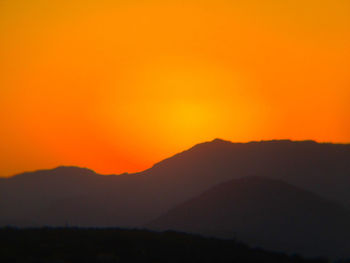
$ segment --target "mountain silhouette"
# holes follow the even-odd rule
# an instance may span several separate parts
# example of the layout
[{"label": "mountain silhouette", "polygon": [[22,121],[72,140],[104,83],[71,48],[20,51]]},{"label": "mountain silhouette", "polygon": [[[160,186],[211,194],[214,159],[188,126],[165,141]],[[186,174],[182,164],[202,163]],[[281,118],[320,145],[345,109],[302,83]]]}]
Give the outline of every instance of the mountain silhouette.
[{"label": "mountain silhouette", "polygon": [[247,176],[261,176],[279,179],[302,188],[307,189],[320,195],[339,202],[350,207],[350,191],[348,191],[350,184],[350,144],[317,143],[313,141],[297,141],[283,140],[242,143],[234,143],[219,139],[197,145],[188,150],[178,154],[155,165],[150,169],[142,173],[154,177],[171,179],[176,182],[188,185],[197,184],[199,188],[208,188],[216,184],[232,179]]},{"label": "mountain silhouette", "polygon": [[223,238],[236,238],[252,245],[278,251],[295,252],[308,256],[324,256],[341,257],[350,256],[350,212],[340,205],[281,181],[260,177],[247,177],[239,179],[234,179],[209,189],[200,195],[172,209],[167,213],[154,221],[147,227],[158,230],[173,230],[194,233]]},{"label": "mountain silhouette", "polygon": [[[21,226],[39,225],[62,226],[66,225],[85,226],[136,226],[153,217],[156,213],[151,205],[152,197],[147,190],[147,184],[143,184],[142,176],[110,175],[100,175],[88,169],[75,167],[58,167],[51,170],[44,170],[22,174],[0,181],[0,208],[2,212],[0,218],[2,222],[28,222],[29,225],[22,223]],[[147,217],[147,213],[153,213],[151,217]]]},{"label": "mountain silhouette", "polygon": [[345,205],[349,206],[350,194],[348,190],[350,185],[350,146],[338,144],[321,144],[311,141],[294,142],[290,141],[269,141],[245,143],[233,143],[217,139],[211,142],[199,144],[190,149],[158,163],[144,172],[133,174],[102,176],[88,169],[72,167],[59,167],[55,169],[22,174],[9,178],[0,181],[0,207],[3,212],[1,217],[7,219],[33,221],[42,224],[62,225],[67,223],[85,226],[135,226],[144,224],[159,216],[174,206],[195,196],[217,184],[236,178],[247,176],[263,176],[279,179]]},{"label": "mountain silhouette", "polygon": [[350,207],[350,145],[342,144],[318,143],[311,141],[268,141],[244,143],[233,143],[218,139],[208,142],[202,143],[162,161],[142,172],[133,174],[111,175],[100,175],[86,168],[70,167],[60,167],[50,170],[44,170],[21,174],[0,180],[0,225],[38,226],[46,225],[53,226],[116,227],[141,227],[158,218],[174,207],[195,197],[217,185],[234,179],[257,176],[279,180],[337,203],[341,206]]}]

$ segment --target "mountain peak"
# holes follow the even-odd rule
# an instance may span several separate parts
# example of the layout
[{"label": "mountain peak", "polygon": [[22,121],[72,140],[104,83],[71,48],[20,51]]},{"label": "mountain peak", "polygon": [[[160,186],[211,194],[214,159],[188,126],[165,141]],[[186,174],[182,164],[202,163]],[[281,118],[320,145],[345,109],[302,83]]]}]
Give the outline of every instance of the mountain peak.
[{"label": "mountain peak", "polygon": [[45,178],[54,177],[62,177],[68,176],[73,177],[80,176],[84,176],[97,175],[94,171],[87,168],[85,168],[74,166],[60,166],[50,169],[43,169],[29,172],[25,172],[8,178],[9,179],[16,179],[25,178],[29,180],[31,176],[32,177],[47,177]]},{"label": "mountain peak", "polygon": [[63,166],[58,166],[52,169],[52,171],[61,172],[68,172],[77,171],[84,172],[95,173],[94,171],[85,167],[70,166],[66,166],[62,165]]},{"label": "mountain peak", "polygon": [[[258,144],[263,145],[294,145],[309,145],[322,144],[312,140],[304,140],[296,141],[288,139],[283,139],[263,140],[258,141],[240,142],[234,142],[227,140],[225,140],[220,138],[216,138],[211,141],[209,141],[201,143],[194,145],[191,149],[199,147],[197,146],[210,145],[216,146],[227,145],[233,145],[231,144],[239,145],[254,145]],[[326,143],[321,143],[324,144]]]},{"label": "mountain peak", "polygon": [[220,138],[215,138],[215,139],[210,142],[213,143],[225,143],[229,142],[232,143],[230,141],[224,140]]}]

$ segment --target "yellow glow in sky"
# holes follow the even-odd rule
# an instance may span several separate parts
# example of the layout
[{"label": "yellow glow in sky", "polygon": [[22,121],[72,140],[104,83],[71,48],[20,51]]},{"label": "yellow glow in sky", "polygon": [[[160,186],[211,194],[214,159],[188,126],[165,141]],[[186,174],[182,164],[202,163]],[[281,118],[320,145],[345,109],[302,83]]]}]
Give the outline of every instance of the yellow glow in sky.
[{"label": "yellow glow in sky", "polygon": [[200,142],[218,137],[234,141],[284,139],[350,142],[350,2],[346,0],[309,0],[281,1],[277,0],[217,1],[115,1],[1,0],[0,5],[0,175],[6,176],[23,171],[65,165],[77,165],[91,168],[102,173],[115,173],[139,171],[147,168],[156,162]]}]

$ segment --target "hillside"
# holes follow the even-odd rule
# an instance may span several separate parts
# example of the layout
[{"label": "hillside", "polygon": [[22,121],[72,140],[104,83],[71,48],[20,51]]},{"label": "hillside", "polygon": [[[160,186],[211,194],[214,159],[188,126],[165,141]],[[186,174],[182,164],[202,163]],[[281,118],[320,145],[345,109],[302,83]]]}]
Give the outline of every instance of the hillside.
[{"label": "hillside", "polygon": [[236,238],[252,245],[278,251],[296,252],[308,256],[330,256],[334,257],[345,256],[350,257],[350,212],[339,205],[316,195],[283,182],[261,177],[247,177],[239,179],[235,179],[214,187],[198,196],[178,206],[154,221],[148,227],[159,230],[172,230],[188,232],[224,238]]},{"label": "hillside", "polygon": [[0,180],[0,208],[2,212],[0,218],[2,222],[22,222],[21,225],[51,225],[60,226],[68,224],[79,226],[121,226],[131,227],[143,225],[158,217],[175,206],[187,200],[220,183],[236,178],[248,176],[264,176],[281,180],[347,206],[350,201],[350,146],[338,144],[321,144],[310,141],[297,142],[289,141],[269,141],[245,143],[233,143],[217,139],[210,142],[199,144],[185,151],[158,163],[142,173],[117,175],[99,175],[88,169],[73,167],[60,167],[50,170],[45,170],[27,173]]}]

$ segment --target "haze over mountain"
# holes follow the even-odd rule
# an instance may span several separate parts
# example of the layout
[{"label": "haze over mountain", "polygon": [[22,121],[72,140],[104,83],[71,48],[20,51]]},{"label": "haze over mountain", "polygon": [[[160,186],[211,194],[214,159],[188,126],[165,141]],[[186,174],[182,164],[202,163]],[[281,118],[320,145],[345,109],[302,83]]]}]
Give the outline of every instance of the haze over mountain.
[{"label": "haze over mountain", "polygon": [[206,191],[200,195],[178,206],[151,223],[148,227],[158,230],[172,230],[195,233],[223,238],[235,238],[249,244],[271,250],[284,251],[291,253],[298,253],[308,256],[350,257],[350,211],[335,203],[281,181],[260,177],[245,177],[220,184]]}]

